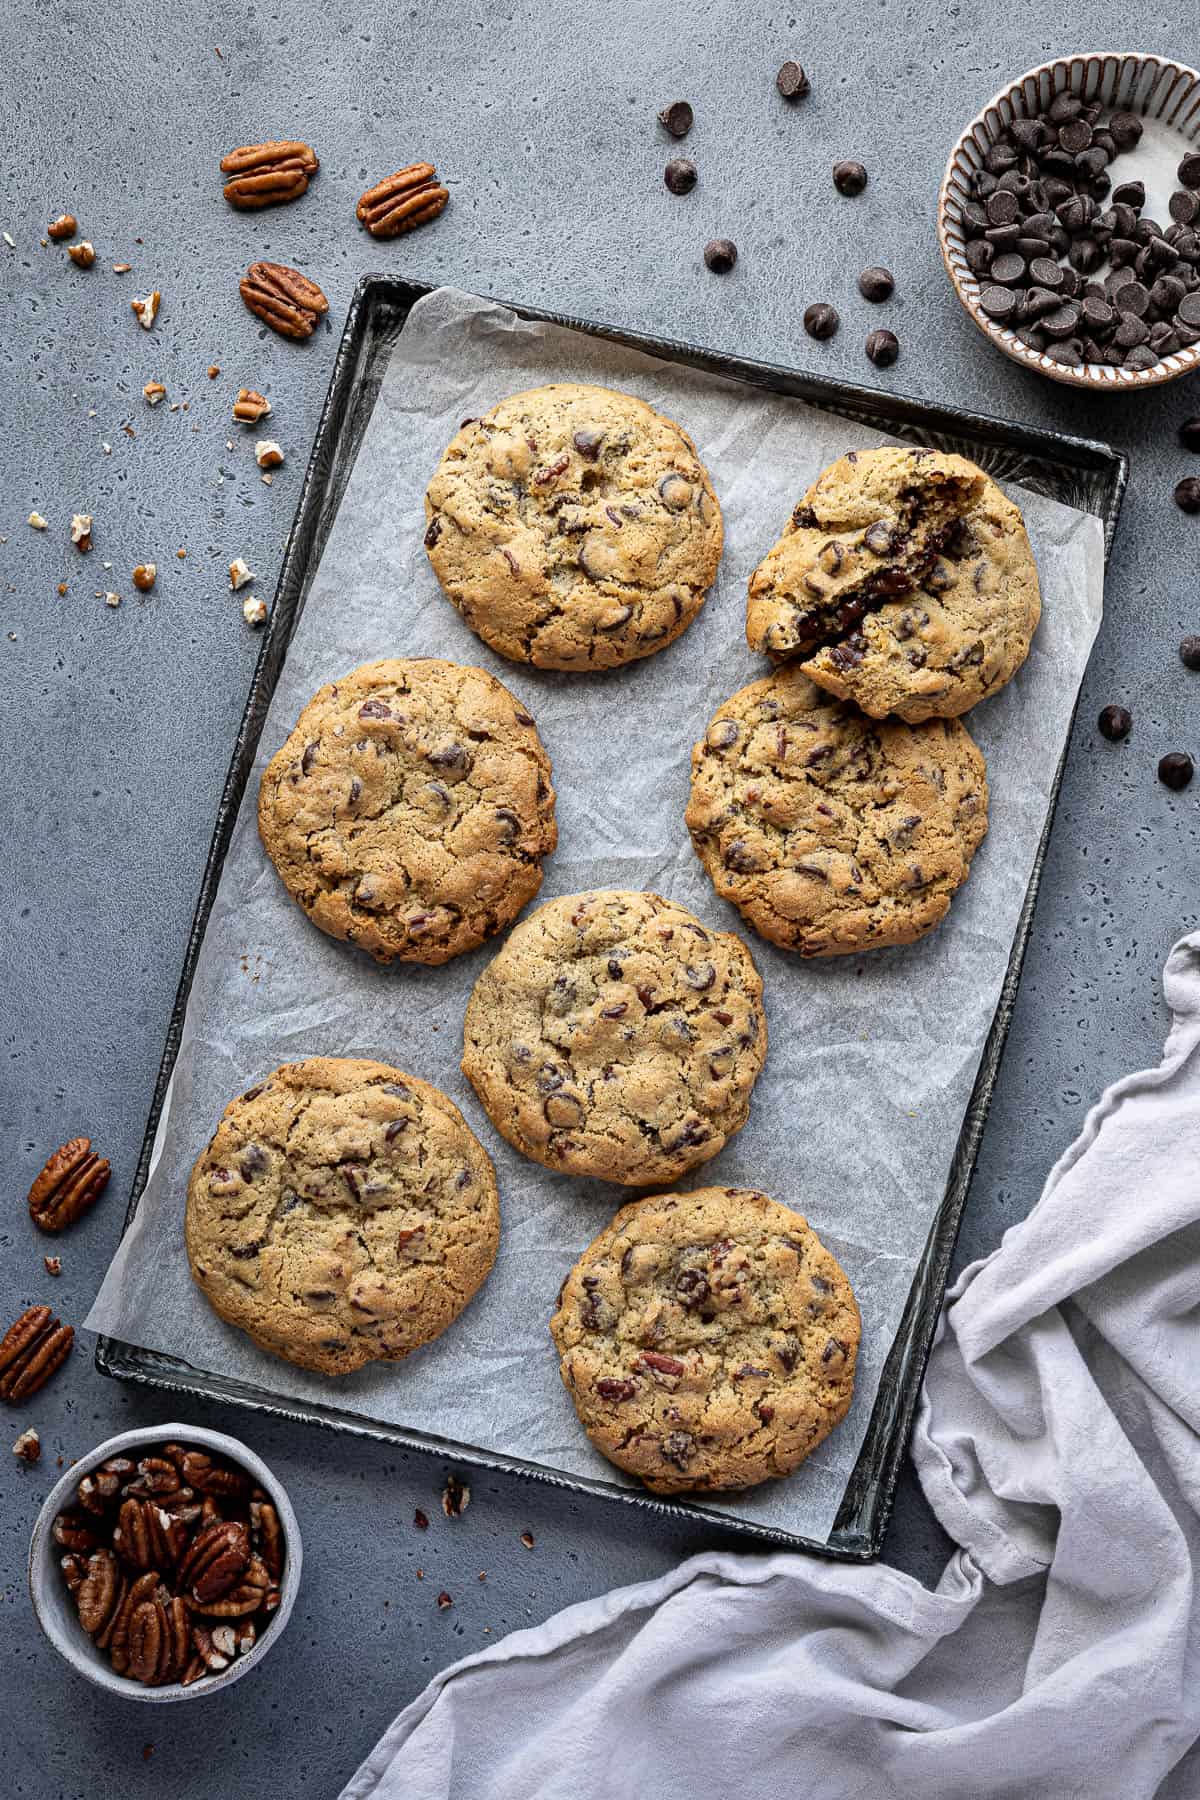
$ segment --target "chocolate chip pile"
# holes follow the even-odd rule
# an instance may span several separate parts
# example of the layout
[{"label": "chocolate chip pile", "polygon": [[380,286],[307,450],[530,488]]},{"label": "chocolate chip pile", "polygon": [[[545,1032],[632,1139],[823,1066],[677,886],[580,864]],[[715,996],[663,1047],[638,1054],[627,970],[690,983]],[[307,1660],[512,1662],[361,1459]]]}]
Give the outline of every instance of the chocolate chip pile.
[{"label": "chocolate chip pile", "polygon": [[276,1507],[242,1470],[201,1450],[171,1443],[151,1450],[137,1461],[116,1455],[79,1480],[75,1506],[58,1513],[51,1528],[82,1628],[108,1656],[116,1673],[151,1687],[177,1682],[186,1687],[208,1674],[221,1672],[252,1648],[278,1608],[286,1549]]},{"label": "chocolate chip pile", "polygon": [[1070,368],[1092,363],[1136,371],[1149,369],[1164,357],[1200,340],[1200,152],[1188,152],[1179,164],[1169,226],[1143,215],[1145,188],[1140,180],[1112,187],[1109,169],[1121,153],[1137,147],[1143,126],[1137,115],[1120,111],[1105,119],[1100,103],[1084,104],[1078,95],[1062,91],[1040,117],[1016,119],[986,154],[962,211],[968,265],[981,284],[980,304],[987,317],[1013,330],[1021,343]]}]

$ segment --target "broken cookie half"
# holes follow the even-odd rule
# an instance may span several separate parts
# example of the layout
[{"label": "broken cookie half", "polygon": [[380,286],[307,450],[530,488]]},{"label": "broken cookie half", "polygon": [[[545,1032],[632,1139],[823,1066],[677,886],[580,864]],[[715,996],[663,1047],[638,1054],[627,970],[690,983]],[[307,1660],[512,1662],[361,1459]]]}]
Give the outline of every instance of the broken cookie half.
[{"label": "broken cookie half", "polygon": [[959,715],[1006,683],[1024,661],[1040,616],[1040,596],[1034,559],[1020,511],[982,470],[963,458],[930,450],[887,447],[849,453],[824,471],[794,510],[785,533],[757,567],[749,582],[747,642],[776,662],[796,660],[819,686],[879,719],[891,713],[912,723]]}]

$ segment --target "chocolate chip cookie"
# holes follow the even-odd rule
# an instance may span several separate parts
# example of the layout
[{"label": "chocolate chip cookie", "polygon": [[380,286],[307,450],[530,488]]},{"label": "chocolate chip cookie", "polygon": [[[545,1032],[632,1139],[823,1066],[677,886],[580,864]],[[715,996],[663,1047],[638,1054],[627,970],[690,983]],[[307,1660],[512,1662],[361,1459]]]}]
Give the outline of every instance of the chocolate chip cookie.
[{"label": "chocolate chip cookie", "polygon": [[716,574],[724,538],[717,496],[691,440],[680,427],[631,395],[594,386],[560,383],[508,396],[482,418],[466,421],[448,448],[427,492],[425,546],[445,593],[472,629],[498,654],[539,667],[583,671],[607,669],[658,652],[681,634],[697,613]]},{"label": "chocolate chip cookie", "polygon": [[876,717],[894,714],[911,722],[959,715],[1006,683],[1024,661],[1041,614],[1036,567],[1020,511],[980,469],[960,457],[919,449],[883,448],[850,453],[824,471],[794,511],[788,529],[751,576],[747,617],[748,643],[776,660],[796,659],[817,684]]},{"label": "chocolate chip cookie", "polygon": [[720,895],[733,903],[764,938],[811,958],[912,942],[940,923],[988,828],[985,760],[962,724],[954,720],[933,720],[914,726],[890,720],[874,721],[821,691],[798,667],[788,666],[740,691],[718,709],[692,756],[692,788],[686,818],[696,851]]},{"label": "chocolate chip cookie", "polygon": [[283,1066],[230,1103],[209,1146],[197,1160],[189,1182],[185,1234],[192,1275],[217,1313],[267,1351],[302,1367],[333,1375],[349,1373],[372,1360],[397,1360],[441,1334],[474,1296],[494,1264],[499,1234],[499,1205],[492,1163],[452,1102],[435,1087],[387,1065],[368,1060],[315,1058]]},{"label": "chocolate chip cookie", "polygon": [[261,838],[291,896],[319,929],[367,950],[376,960],[439,964],[476,946],[511,922],[542,885],[541,859],[557,844],[551,765],[531,716],[501,682],[481,669],[424,658],[369,663],[319,690],[261,777],[258,814]]},{"label": "chocolate chip cookie", "polygon": [[638,1187],[664,1181],[714,1157],[748,1117],[751,1090],[765,1060],[767,1041],[761,982],[746,946],[735,935],[710,931],[682,907],[654,893],[603,891],[551,900],[516,928],[475,985],[465,1015],[463,1068],[495,1126],[517,1150],[552,1169]]},{"label": "chocolate chip cookie", "polygon": [[565,1281],[550,1329],[561,1358],[560,1373],[590,1439],[602,1454],[658,1492],[743,1488],[790,1473],[839,1423],[850,1407],[861,1326],[859,1312],[847,1276],[801,1215],[758,1192],[724,1187],[649,1198],[624,1207],[587,1249]]}]

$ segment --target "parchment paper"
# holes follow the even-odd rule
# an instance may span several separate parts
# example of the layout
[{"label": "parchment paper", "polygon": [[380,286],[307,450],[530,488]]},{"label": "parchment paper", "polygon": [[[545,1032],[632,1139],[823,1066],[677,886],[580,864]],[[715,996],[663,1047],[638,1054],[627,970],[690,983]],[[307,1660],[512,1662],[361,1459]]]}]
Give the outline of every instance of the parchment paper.
[{"label": "parchment paper", "polygon": [[[491,669],[530,707],[553,761],[561,839],[538,900],[594,887],[653,888],[681,902],[711,926],[744,933],[763,977],[771,1046],[747,1125],[718,1157],[678,1185],[754,1185],[804,1212],[849,1272],[863,1312],[857,1392],[849,1418],[792,1478],[714,1502],[724,1513],[825,1539],[862,1441],[882,1369],[939,1199],[998,995],[1078,685],[1102,614],[1103,538],[1099,519],[1017,489],[1039,562],[1045,610],[1030,659],[1016,679],[968,720],[988,760],[992,828],[945,923],[914,947],[810,963],[766,945],[717,898],[693,854],[683,821],[691,748],[722,698],[768,670],[743,639],[746,581],[808,482],[844,449],[885,441],[879,435],[800,404],[667,364],[560,328],[523,323],[503,308],[442,289],[415,306],[398,343],[272,703],[199,958],[151,1178],[86,1324],[223,1375],[580,1475],[627,1482],[589,1446],[562,1386],[546,1326],[563,1275],[630,1192],[551,1174],[511,1150],[491,1127],[458,1067],[465,998],[496,943],[438,969],[374,963],[314,929],[291,902],[260,847],[255,821],[258,774],[318,685],[382,655],[435,654]],[[217,1319],[191,1280],[181,1238],[187,1175],[228,1100],[281,1062],[312,1054],[376,1056],[428,1079],[452,1095],[496,1162],[504,1217],[499,1262],[479,1297],[439,1341],[397,1365],[374,1365],[340,1381],[313,1376],[267,1355]],[[566,378],[627,387],[679,420],[696,440],[723,506],[727,539],[720,577],[698,619],[670,649],[612,674],[574,676],[503,663],[470,632],[441,594],[422,548],[424,488],[457,425],[512,391]]]}]

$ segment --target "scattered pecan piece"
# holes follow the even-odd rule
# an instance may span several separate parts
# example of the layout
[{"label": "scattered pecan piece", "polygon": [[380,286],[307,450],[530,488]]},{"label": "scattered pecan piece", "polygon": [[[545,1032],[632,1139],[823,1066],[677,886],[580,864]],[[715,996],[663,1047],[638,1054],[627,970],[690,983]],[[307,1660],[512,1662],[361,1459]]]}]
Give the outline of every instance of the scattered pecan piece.
[{"label": "scattered pecan piece", "polygon": [[[98,1199],[109,1179],[111,1165],[92,1151],[90,1138],[81,1136],[68,1141],[55,1151],[29,1189],[28,1204],[32,1220],[43,1232],[56,1233],[73,1223]],[[87,536],[74,539],[81,549],[90,548],[90,519],[87,519]],[[81,522],[85,515],[77,515]]]},{"label": "scattered pecan piece", "polygon": [[453,1603],[452,1596],[444,1590],[437,1595],[437,1605],[439,1609],[446,1610],[452,1607]]},{"label": "scattered pecan piece", "polygon": [[85,269],[92,267],[96,261],[94,246],[89,240],[83,240],[77,244],[69,245],[67,251],[69,258],[78,266]]},{"label": "scattered pecan piece", "polygon": [[161,291],[154,290],[145,297],[136,297],[129,303],[143,329],[151,330],[155,322],[161,302]]},{"label": "scattered pecan piece", "polygon": [[448,190],[437,182],[435,167],[430,163],[418,163],[409,166],[384,179],[362,195],[356,208],[356,217],[374,237],[384,239],[393,238],[434,220],[444,209],[449,199]]},{"label": "scattered pecan piece", "polygon": [[152,380],[146,383],[143,388],[143,394],[148,404],[152,407],[160,403],[165,397],[167,389],[162,382]]},{"label": "scattered pecan piece", "polygon": [[535,1540],[532,1532],[526,1530],[521,1535],[520,1541],[527,1550],[531,1550],[534,1548]]},{"label": "scattered pecan piece", "polygon": [[64,213],[47,226],[47,236],[56,241],[61,241],[74,236],[78,228],[76,217],[69,213]]},{"label": "scattered pecan piece", "polygon": [[72,1327],[62,1325],[47,1305],[32,1306],[11,1326],[0,1344],[0,1398],[11,1403],[18,1403],[38,1392],[63,1363],[70,1352],[74,1335]]},{"label": "scattered pecan piece", "polygon": [[310,176],[319,169],[319,160],[312,148],[302,141],[282,140],[241,147],[232,151],[221,159],[220,170],[231,177],[223,189],[225,199],[238,209],[249,210],[289,202],[301,197],[307,188]]},{"label": "scattered pecan piece", "polygon": [[239,286],[244,303],[252,313],[280,335],[296,340],[306,339],[311,335],[319,318],[328,312],[328,302],[318,285],[288,266],[260,260],[251,264]]},{"label": "scattered pecan piece", "polygon": [[442,1497],[442,1509],[447,1518],[459,1517],[466,1510],[470,1502],[470,1488],[451,1473],[447,1478]]},{"label": "scattered pecan piece", "polygon": [[92,516],[85,513],[77,513],[72,516],[70,529],[71,541],[83,554],[92,550]]},{"label": "scattered pecan piece", "polygon": [[155,585],[157,571],[154,562],[135,566],[132,575],[133,586],[141,592],[149,592]]},{"label": "scattered pecan piece", "polygon": [[271,406],[266,397],[254,390],[241,387],[233,404],[233,416],[236,421],[247,424],[256,423],[271,412]]},{"label": "scattered pecan piece", "polygon": [[34,1427],[29,1427],[21,1433],[12,1446],[13,1453],[17,1458],[33,1465],[40,1459],[41,1447],[39,1434]]},{"label": "scattered pecan piece", "polygon": [[[43,1260],[46,1272],[53,1277],[61,1275],[62,1266],[61,1259],[57,1256],[46,1255]],[[65,592],[65,586],[59,590]]]}]

